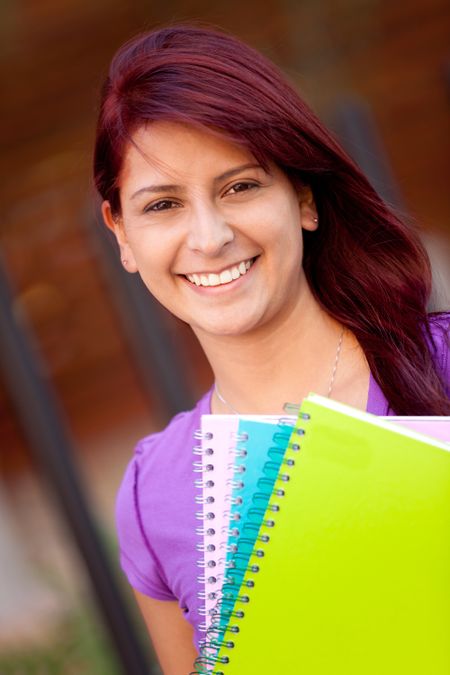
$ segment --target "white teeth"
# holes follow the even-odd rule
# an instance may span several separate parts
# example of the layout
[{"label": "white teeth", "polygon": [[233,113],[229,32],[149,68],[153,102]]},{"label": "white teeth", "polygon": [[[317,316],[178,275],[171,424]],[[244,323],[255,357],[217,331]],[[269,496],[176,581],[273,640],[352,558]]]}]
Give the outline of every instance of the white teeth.
[{"label": "white teeth", "polygon": [[206,274],[186,274],[187,277],[190,282],[198,286],[210,287],[211,286],[216,286],[229,283],[243,275],[249,270],[253,263],[252,259],[251,260],[243,261],[237,265],[223,271],[219,274],[214,273]]},{"label": "white teeth", "polygon": [[211,286],[215,286],[220,285],[221,282],[220,277],[218,274],[209,274],[209,285]]},{"label": "white teeth", "polygon": [[221,284],[225,284],[231,282],[233,279],[232,275],[230,270],[226,270],[219,274],[220,278],[220,282]]}]

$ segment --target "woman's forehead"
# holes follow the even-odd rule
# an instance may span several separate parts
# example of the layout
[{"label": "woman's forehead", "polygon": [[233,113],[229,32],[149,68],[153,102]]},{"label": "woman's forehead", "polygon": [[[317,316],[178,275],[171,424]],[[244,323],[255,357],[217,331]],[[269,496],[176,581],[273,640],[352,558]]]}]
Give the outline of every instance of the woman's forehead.
[{"label": "woman's forehead", "polygon": [[121,175],[121,184],[136,179],[142,174],[160,179],[185,180],[197,175],[215,177],[235,166],[257,164],[250,150],[219,135],[212,131],[177,122],[155,122],[141,126],[137,129],[126,149]]}]

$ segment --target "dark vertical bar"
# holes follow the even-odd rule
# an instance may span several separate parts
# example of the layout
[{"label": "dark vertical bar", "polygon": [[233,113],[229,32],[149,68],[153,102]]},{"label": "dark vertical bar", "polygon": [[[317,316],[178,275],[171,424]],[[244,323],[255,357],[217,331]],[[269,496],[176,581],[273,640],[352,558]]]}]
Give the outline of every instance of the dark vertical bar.
[{"label": "dark vertical bar", "polygon": [[194,405],[192,389],[188,383],[186,375],[186,368],[181,345],[176,345],[168,327],[168,322],[171,318],[149,292],[138,274],[128,274],[121,266],[116,243],[111,238],[105,226],[99,224],[100,217],[96,217],[97,222],[92,222],[92,218],[86,218],[89,228],[89,233],[111,290],[111,300],[116,306],[136,364],[138,372],[150,400],[157,391],[158,402],[162,412],[171,417],[181,411],[189,409]]},{"label": "dark vertical bar", "polygon": [[51,387],[41,374],[43,370],[25,328],[19,325],[12,310],[12,298],[3,262],[0,256],[0,364],[10,396],[18,413],[35,458],[43,474],[48,480],[86,567],[98,605],[124,675],[148,675],[150,668],[134,632],[127,608],[115,581],[112,569],[97,532],[73,461],[73,446]]},{"label": "dark vertical bar", "polygon": [[363,100],[355,96],[343,96],[337,102],[330,121],[330,125],[334,130],[343,146],[349,154],[361,168],[373,186],[386,202],[395,208],[402,209],[402,200],[372,113],[367,103]]},{"label": "dark vertical bar", "polygon": [[[363,100],[354,96],[341,97],[335,108],[330,125],[334,130],[342,144],[349,154],[363,170],[373,186],[386,202],[404,217],[406,213],[402,198],[377,128],[376,122],[368,104]],[[428,312],[437,311],[446,305],[447,290],[443,286],[442,280],[439,274],[437,262],[430,253],[433,276],[433,289],[427,306]],[[428,250],[426,234],[422,232],[422,241]]]}]

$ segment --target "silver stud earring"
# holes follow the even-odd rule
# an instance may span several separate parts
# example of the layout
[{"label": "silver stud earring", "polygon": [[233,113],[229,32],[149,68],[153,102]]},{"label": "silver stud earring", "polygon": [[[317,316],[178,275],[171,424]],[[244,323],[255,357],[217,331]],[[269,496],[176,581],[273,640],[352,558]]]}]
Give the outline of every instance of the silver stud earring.
[{"label": "silver stud earring", "polygon": [[318,217],[316,216],[314,217],[313,218],[313,222],[317,224],[318,222]]}]

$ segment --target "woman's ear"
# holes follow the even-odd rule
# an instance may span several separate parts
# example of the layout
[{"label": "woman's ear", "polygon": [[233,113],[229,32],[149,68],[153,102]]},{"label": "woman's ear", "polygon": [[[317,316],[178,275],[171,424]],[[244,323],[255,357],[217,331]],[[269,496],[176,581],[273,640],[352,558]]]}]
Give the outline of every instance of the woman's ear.
[{"label": "woman's ear", "polygon": [[309,186],[301,186],[298,190],[301,224],[302,229],[310,231],[315,231],[318,227],[318,220],[317,211],[312,191]]},{"label": "woman's ear", "polygon": [[138,270],[135,259],[127,239],[122,219],[119,217],[112,214],[110,203],[105,200],[102,204],[101,209],[104,222],[109,229],[113,232],[117,240],[119,246],[122,265],[129,272],[136,272]]}]

